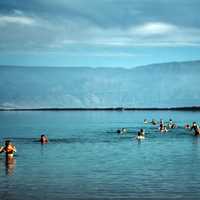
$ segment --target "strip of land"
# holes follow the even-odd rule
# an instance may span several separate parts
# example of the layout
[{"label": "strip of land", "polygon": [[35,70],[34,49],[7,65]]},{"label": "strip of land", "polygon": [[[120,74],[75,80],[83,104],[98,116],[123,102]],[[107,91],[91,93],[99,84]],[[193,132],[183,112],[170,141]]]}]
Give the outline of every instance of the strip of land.
[{"label": "strip of land", "polygon": [[189,107],[178,107],[160,108],[152,108],[154,107],[148,108],[141,108],[123,107],[117,107],[109,108],[111,107],[101,108],[0,108],[0,111],[200,111],[200,106],[193,106]]}]

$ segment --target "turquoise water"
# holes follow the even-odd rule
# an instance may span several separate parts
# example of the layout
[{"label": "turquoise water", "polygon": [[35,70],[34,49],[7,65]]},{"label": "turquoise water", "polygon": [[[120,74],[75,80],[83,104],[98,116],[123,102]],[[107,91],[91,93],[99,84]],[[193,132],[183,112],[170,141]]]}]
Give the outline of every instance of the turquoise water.
[{"label": "turquoise water", "polygon": [[[148,198],[153,199],[199,199],[200,195],[200,175],[199,171],[200,163],[200,141],[198,137],[194,137],[189,131],[183,129],[183,124],[194,121],[200,122],[200,112],[175,112],[161,111],[148,112],[144,111],[132,112],[106,112],[102,111],[98,112],[77,112],[0,112],[0,137],[1,145],[6,138],[11,138],[17,149],[16,157],[10,162],[6,161],[4,155],[0,155],[0,200],[19,200],[24,199],[28,200],[79,199],[144,199]],[[171,118],[178,124],[178,128],[171,130],[166,134],[160,134],[156,126],[142,124],[145,117],[150,120],[153,118],[168,120]],[[144,128],[146,132],[146,139],[140,142],[134,138],[137,132],[140,128]],[[37,141],[41,133],[47,134],[50,140],[49,144],[42,145]],[[129,131],[127,135],[120,136],[116,132],[117,128],[126,127]]]}]

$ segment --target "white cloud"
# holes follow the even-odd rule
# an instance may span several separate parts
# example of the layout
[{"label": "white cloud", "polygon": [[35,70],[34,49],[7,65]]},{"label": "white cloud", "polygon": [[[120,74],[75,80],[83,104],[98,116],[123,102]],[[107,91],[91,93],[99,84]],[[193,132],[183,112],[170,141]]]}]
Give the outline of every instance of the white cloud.
[{"label": "white cloud", "polygon": [[132,29],[132,32],[136,33],[134,34],[150,35],[155,35],[159,34],[157,35],[167,34],[171,33],[177,30],[177,27],[174,25],[166,23],[160,22],[151,22],[138,26],[136,26],[136,27]]},{"label": "white cloud", "polygon": [[[69,45],[87,45],[99,47],[103,46],[128,47],[139,47],[137,46],[146,47],[165,47],[200,46],[200,29],[196,28],[186,27],[182,27],[167,23],[159,22],[152,22],[150,23],[145,23],[142,25],[137,26],[122,30],[123,29],[113,29],[115,28],[107,29],[103,29],[95,27],[87,30],[89,32],[82,32],[82,37],[72,37],[65,39],[62,41],[57,41],[60,48],[65,47]],[[86,36],[89,35],[89,37]]]},{"label": "white cloud", "polygon": [[14,24],[27,25],[31,25],[35,24],[35,20],[33,18],[21,15],[22,14],[21,12],[19,16],[19,10],[18,12],[17,10],[18,14],[16,15],[10,16],[6,15],[8,16],[4,15],[5,16],[1,15],[0,18],[0,25]]}]

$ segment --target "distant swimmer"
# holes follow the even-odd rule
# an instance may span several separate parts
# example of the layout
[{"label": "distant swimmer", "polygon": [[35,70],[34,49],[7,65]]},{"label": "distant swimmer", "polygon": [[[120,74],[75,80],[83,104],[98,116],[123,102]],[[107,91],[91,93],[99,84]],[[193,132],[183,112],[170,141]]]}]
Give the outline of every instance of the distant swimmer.
[{"label": "distant swimmer", "polygon": [[140,139],[138,140],[142,139],[145,139],[145,131],[142,129],[141,128],[136,137],[136,139]]},{"label": "distant swimmer", "polygon": [[190,129],[190,125],[188,124],[187,124],[183,127],[186,129]]},{"label": "distant swimmer", "polygon": [[148,123],[147,119],[144,119],[144,124],[147,124]]},{"label": "distant swimmer", "polygon": [[13,157],[13,156],[16,151],[16,147],[12,144],[10,140],[6,140],[5,143],[5,147],[1,147],[0,149],[0,153],[1,153],[5,152],[7,157]]},{"label": "distant swimmer", "polygon": [[128,131],[128,129],[126,128],[122,128],[122,133],[127,133]]},{"label": "distant swimmer", "polygon": [[160,127],[160,132],[166,132],[164,133],[168,132],[168,131],[167,127],[163,125],[161,129]]},{"label": "distant swimmer", "polygon": [[194,132],[195,136],[200,135],[200,130],[198,124],[195,122],[194,121],[190,129],[193,130],[194,128]]},{"label": "distant swimmer", "polygon": [[121,133],[121,129],[117,129],[117,133],[120,134]]},{"label": "distant swimmer", "polygon": [[177,128],[176,122],[175,124],[172,120],[173,119],[170,119],[168,124],[168,128],[172,129]]},{"label": "distant swimmer", "polygon": [[173,129],[177,128],[177,127],[176,123],[173,123],[171,127]]},{"label": "distant swimmer", "polygon": [[172,128],[173,124],[173,123],[172,119],[169,119],[168,127],[171,128]]},{"label": "distant swimmer", "polygon": [[43,134],[42,136],[41,134],[40,141],[42,144],[48,143],[48,137],[47,136]]},{"label": "distant swimmer", "polygon": [[145,136],[145,132],[144,129],[140,129],[140,134],[143,136]]},{"label": "distant swimmer", "polygon": [[122,129],[117,129],[117,133],[120,134],[125,134],[129,131],[128,130],[127,128],[120,128]]},{"label": "distant swimmer", "polygon": [[160,131],[164,130],[164,125],[163,120],[160,120],[160,124],[159,129]]},{"label": "distant swimmer", "polygon": [[152,119],[151,123],[154,125],[157,125],[158,122],[156,121],[158,120]]}]

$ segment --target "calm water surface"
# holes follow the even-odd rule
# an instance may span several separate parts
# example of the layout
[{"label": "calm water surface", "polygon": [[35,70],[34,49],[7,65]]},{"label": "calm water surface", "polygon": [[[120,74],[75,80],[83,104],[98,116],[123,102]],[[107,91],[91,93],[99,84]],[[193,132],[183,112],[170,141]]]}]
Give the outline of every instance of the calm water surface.
[{"label": "calm water surface", "polygon": [[[200,199],[200,138],[194,136],[188,131],[181,127],[186,123],[194,121],[200,122],[200,112],[172,112],[164,111],[146,112],[142,111],[136,112],[91,112],[0,112],[0,139],[2,146],[5,138],[11,138],[17,149],[16,157],[12,160],[6,160],[4,155],[0,155],[0,200],[24,200],[85,199],[185,199]],[[144,118],[151,120],[152,118],[168,120],[171,118],[180,126],[176,129],[171,130],[166,134],[160,134],[157,126],[147,125],[143,123]],[[134,138],[137,132],[141,128],[145,128],[146,134],[146,139],[140,142]],[[50,140],[49,144],[41,145],[37,140],[42,133],[47,134]],[[121,136],[116,133],[117,128],[126,127],[129,131],[127,135]]]}]

